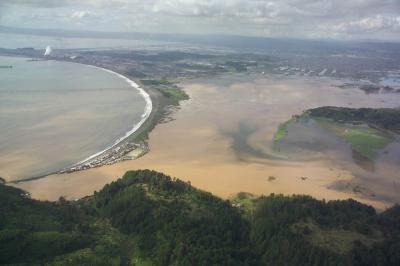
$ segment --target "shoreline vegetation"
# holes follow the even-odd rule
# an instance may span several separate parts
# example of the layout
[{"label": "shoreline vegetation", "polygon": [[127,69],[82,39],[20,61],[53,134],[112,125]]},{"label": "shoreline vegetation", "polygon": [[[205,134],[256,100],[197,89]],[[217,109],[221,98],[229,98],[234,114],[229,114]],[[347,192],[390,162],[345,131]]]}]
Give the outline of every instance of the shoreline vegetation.
[{"label": "shoreline vegetation", "polygon": [[344,139],[350,146],[354,152],[368,160],[372,160],[376,158],[378,151],[382,149],[394,139],[394,135],[400,134],[400,109],[392,108],[381,108],[377,109],[369,108],[361,108],[357,109],[353,108],[337,107],[325,106],[304,111],[303,114],[294,116],[289,120],[281,124],[276,131],[274,138],[274,145],[279,145],[279,142],[283,140],[287,134],[288,127],[291,123],[306,122],[311,118],[322,128],[327,130]]},{"label": "shoreline vegetation", "polygon": [[400,208],[397,204],[377,214],[374,208],[351,199],[326,201],[302,195],[285,196],[278,194],[258,197],[243,192],[228,200],[224,200],[209,193],[193,187],[190,183],[150,170],[127,171],[122,177],[108,184],[93,194],[75,201],[69,201],[61,197],[57,202],[50,202],[31,199],[29,193],[0,182],[0,217],[0,264],[25,265],[311,265],[399,265]]},{"label": "shoreline vegetation", "polygon": [[[279,141],[274,140],[273,145],[274,150],[278,153],[282,151],[286,153],[287,144],[281,141],[286,141],[291,143],[291,147],[298,145],[301,147],[301,141],[296,142],[296,131],[291,129],[300,126],[310,133],[317,128],[327,135],[336,139],[346,147],[345,153],[346,158],[350,159],[350,163],[356,165],[359,174],[348,180],[342,178],[338,175],[336,180],[331,184],[327,186],[330,189],[358,195],[363,198],[370,199],[375,199],[383,196],[382,191],[367,180],[369,175],[380,175],[376,172],[382,170],[382,162],[395,156],[391,151],[391,145],[397,145],[400,134],[400,108],[353,108],[326,106],[306,110],[301,115],[295,115],[289,120],[281,124],[276,131],[275,136],[280,136]],[[397,184],[396,179],[394,176],[390,183],[396,190]],[[317,140],[314,145],[320,145]],[[337,151],[342,152],[341,148],[339,147]],[[284,138],[290,134],[287,140]]]},{"label": "shoreline vegetation", "polygon": [[400,109],[390,108],[382,108],[378,109],[366,108],[361,108],[357,109],[351,108],[329,107],[322,107],[309,110],[308,115],[316,120],[320,127],[326,129],[345,140],[350,146],[353,152],[354,161],[367,170],[374,171],[373,161],[377,158],[379,152],[395,139],[393,138],[400,133]]},{"label": "shoreline vegetation", "polygon": [[142,116],[142,120],[134,126],[134,128],[124,136],[114,142],[115,143],[103,150],[71,166],[61,169],[57,171],[48,173],[38,176],[21,179],[9,182],[15,184],[39,179],[54,174],[61,174],[74,172],[116,163],[127,160],[133,160],[145,155],[149,151],[148,142],[148,136],[158,123],[167,121],[169,115],[174,108],[179,108],[180,102],[184,100],[188,100],[189,96],[176,83],[166,79],[142,79],[138,81],[134,81],[129,72],[125,73],[113,68],[104,66],[100,64],[91,64],[78,62],[56,58],[50,58],[53,60],[64,62],[81,64],[111,73],[125,80],[132,88],[137,89],[144,98],[146,102],[145,110]]}]

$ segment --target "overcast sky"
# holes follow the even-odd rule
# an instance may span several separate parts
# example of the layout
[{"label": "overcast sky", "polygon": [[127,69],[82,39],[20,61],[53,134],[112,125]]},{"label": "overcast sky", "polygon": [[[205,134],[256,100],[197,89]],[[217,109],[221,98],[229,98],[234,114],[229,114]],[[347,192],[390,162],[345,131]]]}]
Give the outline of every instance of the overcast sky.
[{"label": "overcast sky", "polygon": [[400,0],[282,0],[278,1],[262,0],[85,0],[0,0],[0,25],[7,26],[35,28],[52,28],[86,30],[107,31],[155,32],[204,34],[229,34],[274,37],[307,38],[364,39],[389,40],[400,41]]}]

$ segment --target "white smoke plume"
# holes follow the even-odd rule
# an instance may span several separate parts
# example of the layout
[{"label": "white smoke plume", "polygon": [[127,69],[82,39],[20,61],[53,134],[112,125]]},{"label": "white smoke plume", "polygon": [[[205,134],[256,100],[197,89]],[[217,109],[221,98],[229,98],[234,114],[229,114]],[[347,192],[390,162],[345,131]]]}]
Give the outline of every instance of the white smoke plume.
[{"label": "white smoke plume", "polygon": [[51,46],[47,46],[45,51],[44,56],[49,56],[51,54],[52,50]]}]

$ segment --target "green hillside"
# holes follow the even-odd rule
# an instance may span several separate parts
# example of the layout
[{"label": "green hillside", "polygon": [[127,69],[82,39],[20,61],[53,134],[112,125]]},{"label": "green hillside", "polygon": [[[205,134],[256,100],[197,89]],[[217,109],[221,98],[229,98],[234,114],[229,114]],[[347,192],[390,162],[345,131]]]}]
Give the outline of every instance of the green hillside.
[{"label": "green hillside", "polygon": [[400,265],[400,206],[395,206],[380,214],[370,207],[351,200],[324,202],[305,196],[291,196],[273,195],[258,198],[246,193],[240,193],[240,199],[234,199],[235,204],[194,188],[189,184],[153,171],[130,171],[120,179],[107,185],[100,191],[78,201],[68,201],[61,199],[57,202],[44,202],[30,199],[24,191],[0,183],[0,265],[7,265]]}]

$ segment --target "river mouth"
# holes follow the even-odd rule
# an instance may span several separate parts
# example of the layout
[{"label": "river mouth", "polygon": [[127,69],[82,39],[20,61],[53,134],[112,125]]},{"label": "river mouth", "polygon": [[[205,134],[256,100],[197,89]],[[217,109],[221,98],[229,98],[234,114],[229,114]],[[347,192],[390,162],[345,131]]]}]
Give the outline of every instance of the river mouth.
[{"label": "river mouth", "polygon": [[[23,183],[21,187],[31,192],[33,196],[44,199],[56,199],[61,192],[72,198],[80,197],[92,193],[128,170],[141,169],[154,169],[190,182],[200,188],[226,198],[236,193],[243,191],[259,195],[273,193],[296,194],[307,194],[318,198],[333,199],[345,199],[351,197],[381,208],[393,202],[379,198],[369,199],[361,195],[329,188],[331,184],[338,180],[351,180],[355,177],[351,170],[334,160],[324,157],[322,151],[317,149],[299,159],[276,156],[271,150],[275,133],[279,125],[304,110],[321,106],[347,106],[356,108],[361,107],[397,107],[399,100],[391,95],[367,95],[357,89],[344,90],[336,86],[343,81],[325,78],[267,76],[259,75],[228,75],[207,79],[191,80],[181,84],[191,99],[183,104],[180,110],[173,115],[173,121],[165,124],[160,124],[151,132],[149,141],[150,151],[146,156],[135,160],[66,175],[58,175],[31,182]],[[44,191],[41,186],[52,188]],[[73,186],[74,190],[65,189]],[[304,144],[311,146],[312,142]]]},{"label": "river mouth", "polygon": [[91,156],[114,144],[142,120],[146,104],[143,96],[125,80],[114,73],[108,73],[104,70],[85,65],[64,62],[50,61],[28,61],[23,58],[0,57],[1,64],[13,65],[13,69],[0,71],[1,86],[0,91],[0,117],[2,132],[0,139],[0,175],[8,181],[14,181],[48,174],[70,166]]}]

